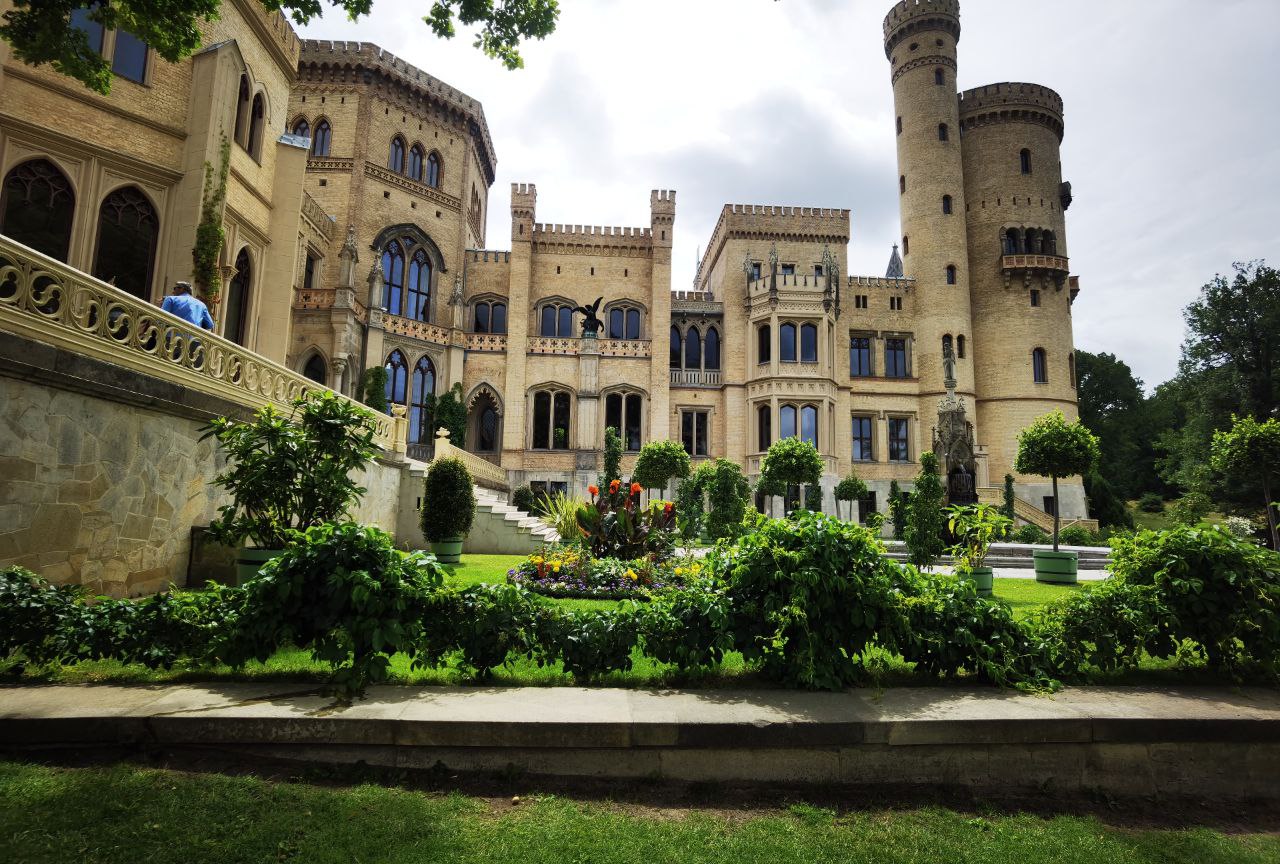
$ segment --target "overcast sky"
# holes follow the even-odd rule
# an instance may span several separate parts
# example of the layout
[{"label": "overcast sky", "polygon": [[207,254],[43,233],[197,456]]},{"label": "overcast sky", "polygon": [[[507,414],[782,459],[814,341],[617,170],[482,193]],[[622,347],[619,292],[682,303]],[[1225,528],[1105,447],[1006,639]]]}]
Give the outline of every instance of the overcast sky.
[{"label": "overcast sky", "polygon": [[[697,256],[725,202],[849,208],[852,222],[849,272],[882,276],[899,227],[893,103],[880,26],[889,0],[561,0],[560,23],[552,37],[523,47],[526,69],[509,72],[471,47],[467,32],[443,43],[420,20],[429,0],[375,0],[373,16],[353,24],[334,11],[302,31],[306,37],[372,41],[483,102],[499,160],[487,227],[490,248],[509,248],[510,182],[537,183],[539,222],[647,226],[650,188],[678,190],[673,289],[690,286]],[[1074,202],[1067,215],[1068,246],[1082,289],[1074,311],[1075,342],[1083,350],[1116,352],[1151,387],[1174,374],[1183,333],[1181,309],[1216,272],[1227,273],[1233,260],[1264,258],[1280,264],[1280,151],[1280,0],[963,0],[959,87],[1024,80],[1053,87],[1065,100],[1064,178],[1073,183]]]}]

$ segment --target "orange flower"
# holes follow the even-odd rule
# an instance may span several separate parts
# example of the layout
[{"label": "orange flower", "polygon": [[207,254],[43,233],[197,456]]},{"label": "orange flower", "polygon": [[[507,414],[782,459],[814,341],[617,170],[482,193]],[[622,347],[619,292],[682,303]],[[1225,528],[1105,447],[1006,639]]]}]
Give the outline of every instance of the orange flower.
[{"label": "orange flower", "polygon": [[669,515],[673,509],[673,504],[670,502],[666,502],[664,508],[664,513]]},{"label": "orange flower", "polygon": [[588,490],[589,494],[593,496],[593,497],[598,495],[599,491],[598,487],[594,485],[589,485]]},{"label": "orange flower", "polygon": [[611,481],[609,489],[610,493],[613,494],[617,493],[620,486],[620,480],[615,479]]},{"label": "orange flower", "polygon": [[639,495],[642,491],[642,487],[637,483],[633,482],[630,487],[630,491],[632,495]]}]

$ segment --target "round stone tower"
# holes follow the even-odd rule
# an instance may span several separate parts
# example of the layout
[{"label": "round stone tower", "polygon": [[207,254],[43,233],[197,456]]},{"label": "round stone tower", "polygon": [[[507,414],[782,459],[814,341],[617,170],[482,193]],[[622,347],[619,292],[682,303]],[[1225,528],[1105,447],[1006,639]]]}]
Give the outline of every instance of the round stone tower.
[{"label": "round stone tower", "polygon": [[[906,301],[913,305],[912,375],[920,379],[919,448],[929,450],[931,430],[936,420],[938,399],[944,392],[942,345],[947,336],[958,355],[962,345],[972,342],[965,216],[966,198],[956,81],[960,29],[958,0],[902,0],[889,11],[883,24],[886,55],[890,61],[895,107],[904,275],[915,279],[916,293]],[[971,398],[975,392],[971,353],[965,350],[956,363],[957,391]]]},{"label": "round stone tower", "polygon": [[[1070,307],[1074,292],[1069,275],[1064,211],[1070,203],[1070,187],[1062,182],[1059,149],[1064,129],[1061,96],[1047,87],[1025,83],[999,83],[964,91],[958,103],[963,137],[963,164],[973,336],[971,349],[978,393],[976,405],[980,439],[988,448],[990,483],[997,486],[1005,473],[1013,473],[1017,433],[1043,414],[1059,409],[1071,420],[1078,416]],[[1060,485],[1060,510],[1064,516],[1086,517],[1083,489],[1079,477]],[[1018,477],[1019,495],[1040,507],[1050,493],[1048,480]]]}]

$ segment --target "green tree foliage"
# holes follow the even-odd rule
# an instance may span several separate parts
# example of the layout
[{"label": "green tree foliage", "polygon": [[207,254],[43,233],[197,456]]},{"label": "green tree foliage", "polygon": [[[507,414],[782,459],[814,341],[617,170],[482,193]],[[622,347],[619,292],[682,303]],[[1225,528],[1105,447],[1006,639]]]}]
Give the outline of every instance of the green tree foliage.
[{"label": "green tree foliage", "polygon": [[806,487],[805,494],[805,509],[817,513],[822,513],[822,498],[823,498],[821,486],[817,484],[812,484]]},{"label": "green tree foliage", "polygon": [[1123,498],[1117,494],[1115,489],[1103,473],[1096,469],[1084,475],[1083,480],[1090,513],[1099,523],[1100,527],[1111,527],[1131,530],[1134,526],[1133,518]]},{"label": "green tree foliage", "polygon": [[[861,479],[852,473],[837,484],[834,490],[834,497],[837,502],[837,510],[839,501],[857,502],[867,494],[867,486]],[[853,510],[852,503],[850,503],[848,519],[853,520]]]},{"label": "green tree foliage", "polygon": [[360,401],[375,411],[384,414],[389,413],[389,405],[386,395],[386,386],[388,378],[385,366],[375,366],[365,370],[362,376],[360,391]]},{"label": "green tree foliage", "polygon": [[604,462],[603,473],[598,482],[599,487],[607,488],[612,480],[621,480],[621,463],[623,451],[623,442],[616,428],[609,425],[605,431]]},{"label": "green tree foliage", "polygon": [[1153,426],[1153,414],[1144,395],[1142,380],[1135,377],[1126,363],[1109,353],[1094,354],[1077,350],[1075,354],[1078,386],[1077,392],[1080,421],[1100,439],[1099,474],[1107,478],[1119,496],[1133,499],[1144,491],[1162,488],[1156,469],[1157,453],[1155,443],[1157,430]]},{"label": "green tree foliage", "polygon": [[433,393],[428,395],[425,401],[427,420],[432,427],[428,431],[433,441],[436,429],[445,428],[450,434],[450,443],[459,448],[464,448],[466,440],[467,410],[464,400],[461,384],[456,382],[453,387],[440,396]]},{"label": "green tree foliage", "polygon": [[1012,474],[1006,474],[1004,478],[1002,511],[1006,518],[1010,520],[1011,527],[1016,519],[1016,510],[1014,482],[1014,478]]},{"label": "green tree foliage", "polygon": [[225,237],[222,221],[229,169],[230,153],[230,139],[223,134],[219,151],[219,164],[216,170],[210,163],[206,162],[200,221],[196,228],[195,242],[192,249],[193,263],[193,284],[200,294],[207,299],[217,298],[221,288],[221,276],[218,266],[218,259]]},{"label": "green tree foliage", "polygon": [[664,490],[671,480],[688,477],[690,472],[690,458],[682,445],[673,441],[651,441],[643,446],[637,458],[632,480],[643,488],[653,490]]},{"label": "green tree foliage", "polygon": [[1229,479],[1237,482],[1247,477],[1256,480],[1261,486],[1271,546],[1280,551],[1280,535],[1277,528],[1277,512],[1273,494],[1280,480],[1280,420],[1273,418],[1261,423],[1250,417],[1233,417],[1231,430],[1216,432],[1213,438],[1211,464],[1215,471]]},{"label": "green tree foliage", "polygon": [[[1087,475],[1097,463],[1099,454],[1098,439],[1078,421],[1068,424],[1060,411],[1042,416],[1020,433],[1014,469],[1020,473],[1051,477],[1054,501],[1058,501],[1058,478],[1077,475]],[[1054,550],[1058,549],[1060,518],[1060,508],[1055,507],[1053,540]]]},{"label": "green tree foliage", "polygon": [[292,416],[285,416],[269,404],[258,411],[251,423],[219,417],[203,428],[202,440],[214,437],[227,456],[228,465],[213,481],[230,495],[232,502],[219,508],[219,518],[212,522],[209,529],[219,541],[235,546],[248,539],[261,548],[277,549],[286,547],[298,532],[317,525],[342,520],[367,490],[351,476],[369,464],[376,452],[374,419],[366,410],[328,391],[317,391],[294,402]]},{"label": "green tree foliage", "polygon": [[[4,13],[0,36],[12,45],[15,57],[31,65],[51,64],[54,69],[83,83],[86,87],[104,94],[110,91],[112,77],[109,61],[91,46],[84,32],[70,25],[72,11],[89,6],[88,17],[109,29],[127,30],[149,45],[162,58],[176,64],[202,46],[202,23],[217,19],[222,0],[112,0],[91,6],[84,0],[14,0],[13,8]],[[451,38],[456,34],[455,20],[466,27],[477,26],[475,46],[511,70],[524,66],[518,47],[522,41],[544,38],[555,30],[559,13],[558,0],[435,0],[423,20],[439,38]],[[259,0],[268,11],[281,11],[300,25],[323,15],[320,0]],[[332,0],[351,21],[370,13],[373,0]]]},{"label": "green tree foliage", "polygon": [[805,485],[816,486],[820,481],[825,466],[822,459],[814,445],[795,437],[787,437],[774,442],[765,454],[761,468],[761,481],[768,484],[770,488],[786,488],[792,485]]},{"label": "green tree foliage", "polygon": [[517,509],[526,513],[537,515],[538,511],[535,509],[537,505],[535,493],[531,487],[527,484],[516,488],[512,491],[511,500],[511,505]]},{"label": "green tree foliage", "polygon": [[920,472],[916,478],[908,507],[905,538],[911,562],[917,566],[930,567],[938,560],[945,548],[944,532],[946,521],[944,510],[945,492],[942,484],[936,454],[925,451],[920,458]]},{"label": "green tree foliage", "polygon": [[687,541],[697,538],[705,530],[708,537],[714,540],[734,538],[740,533],[751,491],[750,485],[737,463],[720,458],[702,464],[686,479],[681,483],[677,493],[677,512],[682,537]]},{"label": "green tree foliage", "polygon": [[893,539],[900,541],[904,538],[906,527],[906,500],[897,480],[891,480],[889,492],[888,507],[893,526],[892,531]]},{"label": "green tree foliage", "polygon": [[436,458],[429,466],[424,479],[424,493],[420,519],[422,532],[426,540],[434,543],[466,537],[474,520],[475,504],[473,482],[466,465],[457,458]]}]

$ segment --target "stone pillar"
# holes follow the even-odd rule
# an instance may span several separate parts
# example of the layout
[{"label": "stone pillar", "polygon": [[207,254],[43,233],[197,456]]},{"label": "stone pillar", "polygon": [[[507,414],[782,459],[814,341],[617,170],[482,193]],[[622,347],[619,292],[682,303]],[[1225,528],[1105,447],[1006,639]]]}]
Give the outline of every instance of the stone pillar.
[{"label": "stone pillar", "polygon": [[597,455],[603,451],[603,418],[600,411],[600,393],[599,372],[600,352],[595,334],[583,334],[579,353],[577,395],[576,447],[579,455],[576,464],[579,471],[597,468]]},{"label": "stone pillar", "polygon": [[258,291],[254,344],[258,353],[281,364],[286,362],[290,339],[293,290],[297,272],[298,242],[307,155],[306,147],[280,140],[276,145],[269,244],[266,248]]}]

